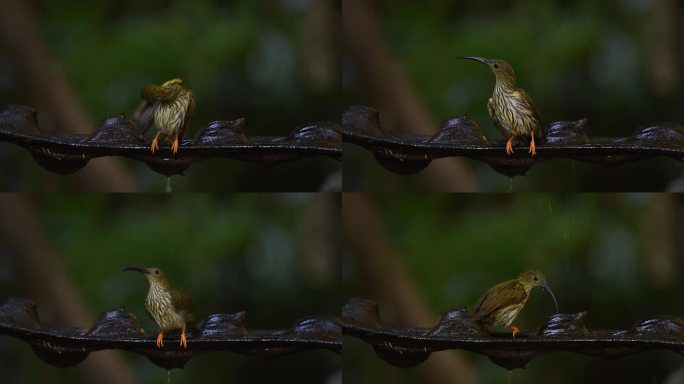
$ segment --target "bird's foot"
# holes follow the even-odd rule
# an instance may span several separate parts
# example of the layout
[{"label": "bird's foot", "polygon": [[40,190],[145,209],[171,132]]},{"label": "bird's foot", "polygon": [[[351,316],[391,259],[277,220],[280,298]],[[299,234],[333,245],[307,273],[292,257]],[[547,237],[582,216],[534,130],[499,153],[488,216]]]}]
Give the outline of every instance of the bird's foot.
[{"label": "bird's foot", "polygon": [[180,138],[176,137],[173,142],[172,145],[172,154],[175,155],[177,154],[179,147],[179,139]]},{"label": "bird's foot", "polygon": [[180,339],[180,346],[185,349],[187,349],[187,342],[185,330],[185,327],[183,327]]},{"label": "bird's foot", "polygon": [[160,332],[157,337],[156,342],[156,344],[157,348],[161,348],[164,347],[163,339],[164,335],[163,332]]},{"label": "bird's foot", "polygon": [[534,139],[534,133],[531,133],[531,139],[529,149],[528,153],[529,152],[533,158],[536,154],[536,147]]},{"label": "bird's foot", "polygon": [[161,132],[157,132],[151,144],[151,150],[152,154],[154,154],[156,150],[157,151],[159,147],[158,140],[160,133]]},{"label": "bird's foot", "polygon": [[514,153],[512,145],[513,141],[515,137],[512,137],[507,141],[506,146],[506,155],[509,156]]},{"label": "bird's foot", "polygon": [[519,328],[515,326],[511,326],[510,328],[512,332],[512,337],[515,338],[515,337],[519,332],[520,334],[520,332]]}]

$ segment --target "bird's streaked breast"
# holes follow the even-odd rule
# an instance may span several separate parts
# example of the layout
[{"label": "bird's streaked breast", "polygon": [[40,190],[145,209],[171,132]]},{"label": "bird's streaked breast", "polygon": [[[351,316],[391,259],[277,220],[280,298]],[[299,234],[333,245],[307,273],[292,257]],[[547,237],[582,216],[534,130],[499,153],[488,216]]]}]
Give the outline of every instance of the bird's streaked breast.
[{"label": "bird's streaked breast", "polygon": [[145,302],[145,306],[150,315],[160,328],[165,329],[169,329],[180,328],[184,325],[184,321],[181,315],[176,312],[173,306],[170,292],[160,287],[155,284],[151,284]]},{"label": "bird's streaked breast", "polygon": [[530,106],[521,93],[517,90],[511,90],[497,83],[492,97],[493,105],[502,129],[511,135],[527,135],[531,132],[540,128],[541,124],[535,115],[534,107]]},{"label": "bird's streaked breast", "polygon": [[162,131],[164,138],[167,143],[173,139],[184,123],[187,111],[190,101],[190,91],[185,90],[180,92],[177,98],[170,102],[161,102],[155,112],[155,124],[158,129]]}]

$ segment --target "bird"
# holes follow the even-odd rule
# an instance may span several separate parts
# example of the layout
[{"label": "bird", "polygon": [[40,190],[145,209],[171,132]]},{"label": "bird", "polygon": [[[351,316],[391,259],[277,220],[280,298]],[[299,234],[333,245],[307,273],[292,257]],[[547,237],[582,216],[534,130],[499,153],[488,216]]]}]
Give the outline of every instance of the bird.
[{"label": "bird", "polygon": [[128,267],[123,269],[125,271],[135,271],[143,273],[147,279],[150,285],[144,304],[145,311],[155,322],[159,326],[160,330],[156,340],[156,346],[159,348],[164,347],[163,339],[166,332],[179,329],[181,330],[180,346],[187,349],[186,327],[192,320],[192,303],[189,297],[182,292],[173,289],[170,284],[165,273],[160,269],[156,267]]},{"label": "bird", "polygon": [[151,84],[145,85],[142,89],[140,95],[143,101],[135,114],[140,122],[143,132],[147,131],[152,122],[157,129],[150,148],[153,154],[158,150],[160,142],[165,145],[171,144],[172,155],[177,155],[179,144],[193,114],[195,105],[194,93],[191,89],[183,87],[181,78],[174,78],[159,85]]},{"label": "bird", "polygon": [[476,61],[487,65],[494,74],[496,79],[493,95],[488,99],[487,110],[495,126],[507,140],[506,147],[506,155],[510,156],[514,152],[512,145],[514,140],[518,137],[530,137],[529,152],[532,156],[536,156],[535,136],[541,136],[543,125],[541,115],[533,100],[526,91],[517,87],[516,77],[512,67],[508,62],[498,59],[488,59],[480,57],[466,56],[464,57],[455,57],[455,59],[463,59]]},{"label": "bird", "polygon": [[549,293],[556,307],[556,313],[558,313],[558,305],[555,296],[548,285],[542,272],[535,270],[529,270],[520,274],[515,278],[498,284],[490,288],[478,301],[471,312],[473,320],[478,323],[483,330],[487,332],[490,326],[497,326],[510,327],[513,337],[520,332],[518,328],[511,325],[526,303],[533,288],[540,287]]}]

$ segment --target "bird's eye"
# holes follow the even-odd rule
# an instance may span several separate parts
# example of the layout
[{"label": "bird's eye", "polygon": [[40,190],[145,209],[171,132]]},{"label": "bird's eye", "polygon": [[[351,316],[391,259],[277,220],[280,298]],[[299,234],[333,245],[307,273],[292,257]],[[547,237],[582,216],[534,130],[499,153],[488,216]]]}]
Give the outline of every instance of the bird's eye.
[{"label": "bird's eye", "polygon": [[496,64],[496,63],[492,66],[496,69],[499,69],[499,64]]},{"label": "bird's eye", "polygon": [[539,277],[538,276],[534,276],[534,280],[537,281],[539,281]]},{"label": "bird's eye", "polygon": [[[154,271],[155,275],[159,275],[160,273],[160,271],[158,270],[156,270]],[[535,279],[536,281],[536,276]]]}]

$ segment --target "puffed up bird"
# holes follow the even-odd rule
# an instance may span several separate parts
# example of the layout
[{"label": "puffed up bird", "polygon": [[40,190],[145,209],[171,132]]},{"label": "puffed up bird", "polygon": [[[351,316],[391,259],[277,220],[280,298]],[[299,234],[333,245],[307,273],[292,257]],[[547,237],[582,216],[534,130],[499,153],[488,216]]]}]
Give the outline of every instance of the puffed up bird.
[{"label": "puffed up bird", "polygon": [[480,57],[469,57],[456,57],[456,59],[464,59],[477,61],[487,65],[494,74],[496,79],[493,95],[488,100],[487,106],[488,112],[496,128],[508,139],[506,145],[506,154],[510,156],[513,152],[512,142],[518,137],[530,137],[529,152],[532,156],[536,155],[535,137],[542,134],[543,125],[540,112],[529,95],[522,89],[517,87],[515,74],[510,64],[503,60],[488,59]]},{"label": "puffed up bird", "polygon": [[152,154],[158,150],[160,141],[163,145],[170,145],[174,156],[178,151],[180,141],[194,111],[194,94],[191,89],[183,87],[181,79],[177,78],[165,82],[160,85],[149,84],[144,86],[141,91],[141,96],[144,101],[140,108],[136,112],[136,116],[140,121],[143,132],[146,132],[152,122],[157,130],[151,145]]},{"label": "puffed up bird", "polygon": [[180,346],[187,349],[186,328],[192,320],[192,304],[190,299],[186,294],[172,289],[165,274],[161,269],[154,267],[147,268],[139,267],[128,267],[123,269],[125,271],[129,270],[143,273],[149,282],[150,286],[144,305],[145,310],[160,328],[156,341],[157,348],[160,348],[164,346],[163,340],[165,332],[181,329]]},{"label": "puffed up bird", "polygon": [[536,287],[540,287],[548,292],[553,300],[556,307],[556,311],[558,314],[558,305],[555,296],[548,285],[544,276],[540,271],[534,270],[529,270],[522,273],[516,278],[498,284],[489,289],[479,300],[472,311],[472,317],[481,327],[486,333],[490,326],[497,326],[510,327],[514,338],[519,331],[518,327],[510,326],[528,300],[531,290]]}]

